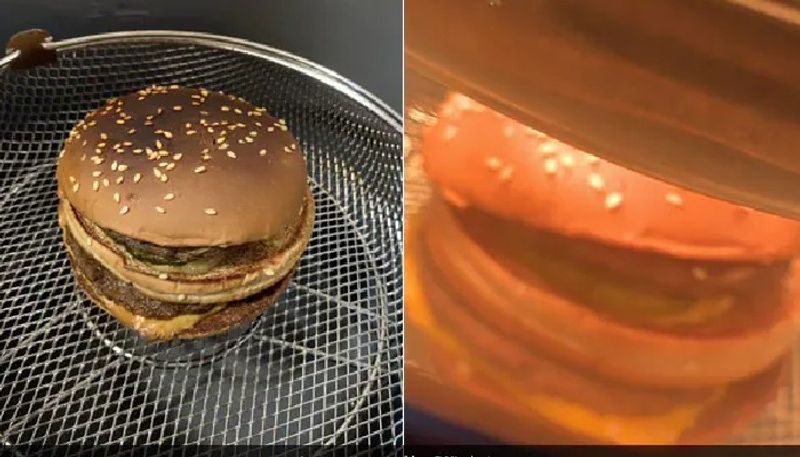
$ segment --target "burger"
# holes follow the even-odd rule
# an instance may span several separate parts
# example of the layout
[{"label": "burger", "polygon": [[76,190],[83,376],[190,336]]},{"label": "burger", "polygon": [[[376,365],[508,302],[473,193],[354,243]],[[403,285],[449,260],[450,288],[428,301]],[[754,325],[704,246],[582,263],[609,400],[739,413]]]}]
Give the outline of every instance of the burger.
[{"label": "burger", "polygon": [[304,157],[285,122],[233,95],[173,85],[168,87],[154,86],[109,101],[105,106],[88,114],[69,134],[57,164],[59,219],[65,245],[77,282],[95,304],[148,339],[196,338],[222,333],[232,327],[252,321],[277,300],[287,286],[310,239],[314,220],[314,201],[309,188]]},{"label": "burger", "polygon": [[[407,271],[407,313],[425,316],[418,326],[427,339],[425,356],[438,375],[407,378],[407,401],[424,405],[451,400],[450,408],[460,404],[458,420],[509,442],[656,444],[715,441],[729,435],[773,397],[798,326],[797,273],[794,257],[800,252],[800,224],[672,186],[605,161],[516,122],[464,96],[452,93],[440,109],[438,122],[424,135],[421,148],[425,171],[437,191],[409,232]],[[436,390],[437,376],[462,387]],[[409,347],[407,358],[414,359],[415,351]]]}]

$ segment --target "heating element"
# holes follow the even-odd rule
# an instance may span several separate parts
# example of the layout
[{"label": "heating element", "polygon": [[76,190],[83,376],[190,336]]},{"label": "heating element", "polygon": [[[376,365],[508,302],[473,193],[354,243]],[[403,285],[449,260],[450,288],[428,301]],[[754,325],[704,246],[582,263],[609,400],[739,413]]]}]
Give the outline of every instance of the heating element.
[{"label": "heating element", "polygon": [[[26,70],[11,70],[19,51],[0,61],[0,441],[19,455],[35,455],[42,448],[25,446],[31,443],[100,445],[105,444],[362,444],[362,448],[346,448],[348,453],[366,452],[366,446],[398,446],[402,438],[402,119],[369,93],[325,68],[279,50],[239,40],[196,33],[170,32],[113,33],[44,44],[56,53],[58,61]],[[199,86],[240,96],[286,120],[305,152],[318,215],[311,242],[284,297],[251,325],[208,340],[147,343],[91,303],[75,285],[57,223],[56,158],[72,126],[107,100],[153,84]]]}]

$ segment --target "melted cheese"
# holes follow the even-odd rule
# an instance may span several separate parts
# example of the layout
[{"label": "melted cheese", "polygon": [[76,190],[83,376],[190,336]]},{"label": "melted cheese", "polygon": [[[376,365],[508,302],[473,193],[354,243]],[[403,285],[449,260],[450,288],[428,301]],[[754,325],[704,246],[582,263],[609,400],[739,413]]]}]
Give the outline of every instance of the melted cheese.
[{"label": "melted cheese", "polygon": [[681,436],[694,425],[697,418],[709,405],[719,400],[724,394],[726,388],[721,388],[701,403],[679,405],[659,415],[643,416],[622,416],[599,413],[580,405],[556,398],[544,396],[533,396],[528,399],[528,405],[539,414],[548,420],[562,427],[601,441],[617,444],[637,444],[644,445],[677,443]]}]

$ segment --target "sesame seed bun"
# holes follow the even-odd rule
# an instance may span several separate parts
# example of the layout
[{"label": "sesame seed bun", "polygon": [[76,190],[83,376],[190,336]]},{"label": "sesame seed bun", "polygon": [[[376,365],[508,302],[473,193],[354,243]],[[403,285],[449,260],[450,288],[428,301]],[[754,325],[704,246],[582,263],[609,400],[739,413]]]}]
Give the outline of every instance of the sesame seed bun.
[{"label": "sesame seed bun", "polygon": [[278,236],[290,226],[296,226],[308,195],[306,166],[299,146],[284,122],[271,116],[265,111],[235,97],[205,90],[171,86],[149,88],[110,101],[106,106],[88,114],[73,131],[65,145],[57,168],[58,192],[83,216],[102,227],[132,238],[164,246],[210,246],[239,244]]},{"label": "sesame seed bun", "polygon": [[456,207],[470,206],[535,227],[554,231],[567,236],[586,237],[630,248],[660,252],[676,257],[723,260],[771,260],[791,257],[800,252],[800,223],[755,211],[696,193],[687,191],[597,158],[524,126],[459,94],[451,94],[442,107],[437,124],[423,138],[422,150],[426,171],[447,200]]}]

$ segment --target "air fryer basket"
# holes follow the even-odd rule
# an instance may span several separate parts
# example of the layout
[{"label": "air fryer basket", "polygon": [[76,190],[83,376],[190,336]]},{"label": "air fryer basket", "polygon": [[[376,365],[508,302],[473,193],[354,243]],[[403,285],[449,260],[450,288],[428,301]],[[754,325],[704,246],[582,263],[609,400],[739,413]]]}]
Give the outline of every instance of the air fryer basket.
[{"label": "air fryer basket", "polygon": [[[44,44],[57,53],[57,62],[22,71],[8,68],[18,52],[0,61],[0,443],[13,447],[36,442],[67,444],[325,444],[358,443],[374,447],[399,445],[402,434],[402,271],[402,119],[371,95],[332,72],[284,52],[240,40],[194,33],[168,32],[116,33]],[[76,287],[61,243],[56,214],[55,162],[63,142],[72,126],[105,100],[152,84],[202,86],[240,96],[286,120],[305,151],[318,214],[311,243],[285,296],[253,324],[209,340],[148,344],[90,303]]]},{"label": "air fryer basket", "polygon": [[[438,82],[416,72],[407,70],[405,85],[405,182],[405,215],[414,217],[430,198],[431,187],[423,170],[419,146],[424,130],[436,122],[435,111],[449,90]],[[748,428],[731,439],[731,444],[800,444],[800,343],[793,349],[791,367],[787,371],[786,381],[780,387],[774,399]]]}]

